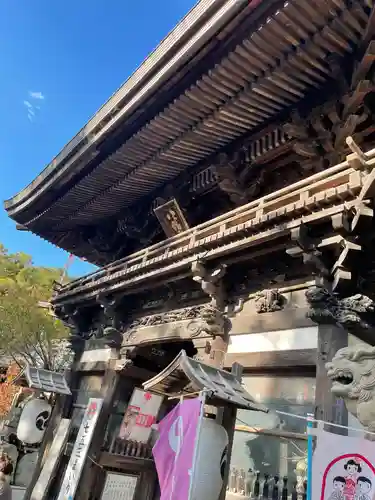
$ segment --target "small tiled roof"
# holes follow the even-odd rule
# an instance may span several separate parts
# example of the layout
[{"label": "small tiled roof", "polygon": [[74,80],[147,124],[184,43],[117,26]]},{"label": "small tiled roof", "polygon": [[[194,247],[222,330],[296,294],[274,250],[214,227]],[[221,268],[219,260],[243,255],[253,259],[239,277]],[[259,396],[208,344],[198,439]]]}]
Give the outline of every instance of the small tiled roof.
[{"label": "small tiled roof", "polygon": [[203,391],[207,391],[206,404],[217,404],[218,406],[229,405],[233,405],[239,408],[256,411],[268,412],[267,408],[262,405],[257,403],[254,399],[245,389],[237,378],[231,373],[205,364],[201,362],[188,357],[183,349],[180,353],[170,365],[157,375],[143,384],[144,390],[154,392],[172,397],[181,396],[187,396]]}]

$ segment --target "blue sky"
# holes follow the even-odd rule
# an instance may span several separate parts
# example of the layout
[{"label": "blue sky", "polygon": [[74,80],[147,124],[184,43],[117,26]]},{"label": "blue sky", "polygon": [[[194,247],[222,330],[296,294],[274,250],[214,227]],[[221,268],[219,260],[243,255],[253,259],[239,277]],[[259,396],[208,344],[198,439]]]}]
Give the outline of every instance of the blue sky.
[{"label": "blue sky", "polygon": [[[195,3],[195,0],[66,0],[62,1],[32,0],[0,0],[0,110],[1,118],[0,147],[0,197],[1,203],[27,185],[61,149],[135,69],[158,43]],[[0,205],[0,241],[11,251],[21,251],[31,254],[36,265],[63,266],[67,259],[67,254],[31,234],[16,231],[14,224]],[[71,267],[71,274],[78,275],[92,270],[89,265],[76,259]]]}]

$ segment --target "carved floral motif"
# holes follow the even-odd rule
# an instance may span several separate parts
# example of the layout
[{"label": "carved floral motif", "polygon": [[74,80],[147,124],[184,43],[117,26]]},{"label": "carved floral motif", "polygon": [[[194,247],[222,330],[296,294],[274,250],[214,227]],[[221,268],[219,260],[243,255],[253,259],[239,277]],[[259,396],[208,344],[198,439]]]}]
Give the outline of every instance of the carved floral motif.
[{"label": "carved floral motif", "polygon": [[131,339],[139,329],[190,320],[185,327],[191,337],[197,336],[204,331],[213,335],[218,335],[223,331],[224,323],[224,314],[210,304],[202,305],[194,306],[176,310],[159,313],[141,317],[131,322],[126,329],[126,334],[127,340]]},{"label": "carved floral motif", "polygon": [[194,307],[185,308],[177,310],[170,311],[144,316],[133,321],[128,327],[129,331],[130,330],[137,328],[159,325],[172,322],[190,319],[198,318],[202,309],[202,306],[192,306]]}]

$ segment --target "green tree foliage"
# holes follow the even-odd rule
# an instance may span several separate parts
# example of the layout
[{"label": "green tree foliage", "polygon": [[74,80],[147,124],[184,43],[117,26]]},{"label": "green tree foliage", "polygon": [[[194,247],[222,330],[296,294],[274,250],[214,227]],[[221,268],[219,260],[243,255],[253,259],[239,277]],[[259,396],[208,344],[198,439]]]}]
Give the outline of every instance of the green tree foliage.
[{"label": "green tree foliage", "polygon": [[38,267],[34,266],[29,256],[22,253],[11,254],[0,243],[0,352],[21,364],[26,363],[52,370],[60,369],[59,365],[64,362],[64,356],[71,356],[66,347],[67,330],[61,321],[52,316],[49,311],[38,306],[39,301],[50,301],[53,283],[61,280],[62,269]]}]

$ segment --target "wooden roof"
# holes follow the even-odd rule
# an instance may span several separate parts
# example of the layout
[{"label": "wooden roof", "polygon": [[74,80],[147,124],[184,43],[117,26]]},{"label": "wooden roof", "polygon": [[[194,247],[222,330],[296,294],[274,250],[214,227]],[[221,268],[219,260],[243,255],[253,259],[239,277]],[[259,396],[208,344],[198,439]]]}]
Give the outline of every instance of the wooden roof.
[{"label": "wooden roof", "polygon": [[[130,295],[155,286],[192,275],[194,263],[203,260],[213,265],[217,262],[232,264],[245,256],[248,261],[254,261],[267,254],[271,260],[280,251],[292,257],[311,259],[325,277],[332,275],[332,289],[337,290],[344,284],[356,287],[356,283],[345,269],[344,263],[351,255],[361,255],[362,261],[367,262],[362,248],[356,234],[363,225],[358,223],[365,218],[372,222],[373,210],[371,205],[375,192],[375,148],[365,154],[354,152],[345,161],[324,171],[233,210],[223,215],[150,247],[144,249],[86,276],[62,286],[51,302],[58,317],[64,317],[66,307],[73,308],[79,303],[86,305],[94,304],[106,297]],[[340,234],[342,221],[347,219],[345,226],[351,237]],[[372,228],[367,227],[364,237],[374,233]],[[374,253],[370,239],[370,254]],[[309,237],[302,236],[305,231]]]},{"label": "wooden roof", "polygon": [[246,390],[234,374],[227,372],[216,367],[210,366],[202,362],[191,358],[187,356],[183,349],[170,364],[161,372],[152,378],[142,384],[145,390],[161,394],[170,398],[184,396],[191,397],[192,393],[197,397],[197,393],[202,391],[206,393],[206,403],[221,406],[233,405],[237,408],[268,413],[269,410],[263,405],[259,404],[255,400]]},{"label": "wooden roof", "polygon": [[332,70],[329,55],[334,53],[339,60],[347,60],[366,34],[373,1],[346,2],[342,0],[294,0],[287,2],[254,0],[247,3],[236,0],[201,0],[140,67],[53,161],[27,188],[5,203],[5,208],[13,219],[44,238],[80,256],[86,256],[88,250],[79,246],[74,236],[80,227],[100,224],[106,218],[132,206],[167,182],[204,161],[246,134],[256,133],[273,121],[281,121],[283,114],[332,80]]}]

